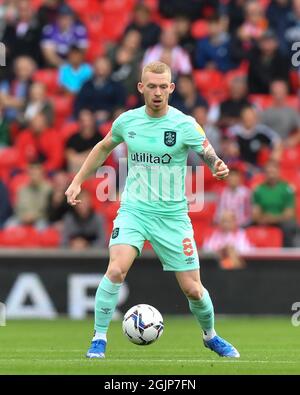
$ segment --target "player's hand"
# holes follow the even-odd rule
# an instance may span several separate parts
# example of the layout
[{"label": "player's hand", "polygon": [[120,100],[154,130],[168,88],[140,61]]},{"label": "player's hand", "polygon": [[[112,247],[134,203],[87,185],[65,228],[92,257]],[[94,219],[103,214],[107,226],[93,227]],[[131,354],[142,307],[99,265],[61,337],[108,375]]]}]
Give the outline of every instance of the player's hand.
[{"label": "player's hand", "polygon": [[213,177],[217,178],[219,180],[223,179],[227,177],[229,173],[229,170],[226,164],[220,159],[215,163],[215,164],[213,172]]},{"label": "player's hand", "polygon": [[78,200],[77,198],[81,191],[81,186],[77,184],[73,183],[72,182],[66,191],[65,194],[67,198],[67,202],[72,206],[74,206],[79,203],[81,203],[81,200]]}]

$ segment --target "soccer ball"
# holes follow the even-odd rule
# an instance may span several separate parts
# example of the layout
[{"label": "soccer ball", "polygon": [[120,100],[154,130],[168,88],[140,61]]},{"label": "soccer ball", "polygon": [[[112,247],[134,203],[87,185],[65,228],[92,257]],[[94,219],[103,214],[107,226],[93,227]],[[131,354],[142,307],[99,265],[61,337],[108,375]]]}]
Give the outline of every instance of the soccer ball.
[{"label": "soccer ball", "polygon": [[162,315],[160,313],[157,309],[147,304],[139,304],[129,309],[124,316],[123,322],[122,324],[123,332],[128,339],[133,343],[139,345],[148,345],[154,342],[162,335],[164,327]]}]

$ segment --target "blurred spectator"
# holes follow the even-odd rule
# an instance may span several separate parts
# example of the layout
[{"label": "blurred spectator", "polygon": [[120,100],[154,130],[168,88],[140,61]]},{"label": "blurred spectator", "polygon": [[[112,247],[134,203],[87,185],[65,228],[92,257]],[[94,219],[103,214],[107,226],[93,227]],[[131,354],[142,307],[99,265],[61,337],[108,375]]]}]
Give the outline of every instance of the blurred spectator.
[{"label": "blurred spectator", "polygon": [[[208,121],[208,107],[207,103],[199,103],[192,109],[191,114],[195,119],[200,126],[204,129],[207,137],[217,153],[221,152],[220,151],[220,130],[213,124]],[[193,169],[196,169],[196,166],[199,166],[199,154],[192,150],[189,150],[187,161],[188,165],[193,167]]]},{"label": "blurred spectator", "polygon": [[294,109],[287,105],[288,87],[285,81],[278,80],[271,83],[270,92],[272,96],[273,102],[271,106],[262,113],[261,118],[262,123],[268,126],[272,129],[277,132],[282,139],[284,144],[288,146],[294,146],[300,143],[300,117],[298,112]]},{"label": "blurred spectator", "polygon": [[10,130],[9,125],[7,121],[4,116],[4,107],[0,97],[0,150],[4,147],[9,146],[11,141],[10,136]]},{"label": "blurred spectator", "polygon": [[207,137],[217,153],[220,154],[221,152],[220,148],[220,144],[221,132],[217,126],[212,123],[208,121],[208,112],[209,108],[207,104],[197,104],[194,108],[192,112],[192,116],[196,119],[197,123],[204,129]]},{"label": "blurred spectator", "polygon": [[215,0],[191,0],[187,1],[177,0],[169,0],[167,1],[163,0],[159,0],[159,10],[162,15],[166,18],[173,18],[178,16],[182,16],[187,17],[192,20],[202,17],[208,17],[216,13],[218,6],[219,1]]},{"label": "blurred spectator", "polygon": [[237,29],[236,33],[233,37],[230,49],[231,54],[235,61],[239,62],[244,60],[248,58],[250,51],[255,47],[257,40],[259,40],[268,27],[268,22],[265,16],[264,10],[261,4],[258,0],[251,0],[244,2],[244,15],[245,19],[241,26]]},{"label": "blurred spectator", "polygon": [[240,165],[241,163],[240,153],[239,146],[236,140],[233,139],[226,135],[222,135],[220,141],[220,156],[225,163],[226,163],[229,168]]},{"label": "blurred spectator", "polygon": [[125,35],[120,44],[113,47],[108,50],[107,55],[110,59],[112,63],[112,74],[111,76],[113,81],[121,82],[125,88],[127,96],[130,95],[137,95],[137,91],[136,87],[139,80],[140,67],[140,63],[142,58],[141,43],[141,34],[136,30],[129,30]]},{"label": "blurred spectator", "polygon": [[180,75],[176,82],[176,89],[172,95],[170,102],[170,104],[186,114],[190,115],[196,106],[208,106],[206,101],[198,92],[195,83],[191,74],[187,74],[185,75]]},{"label": "blurred spectator", "polygon": [[133,19],[131,23],[127,27],[125,30],[125,34],[131,30],[137,30],[141,35],[141,45],[144,50],[156,44],[159,40],[160,33],[160,29],[159,25],[152,21],[151,20],[151,13],[149,9],[146,5],[142,3],[138,3],[135,7],[133,13]]},{"label": "blurred spectator", "polygon": [[258,47],[253,49],[250,54],[248,77],[249,92],[253,94],[259,93],[260,94],[268,94],[270,90],[270,83],[277,78],[289,82],[289,61],[287,58],[280,54],[278,47],[278,41],[273,31],[267,30],[258,41]]},{"label": "blurred spectator", "polygon": [[208,36],[201,39],[197,41],[195,57],[195,61],[196,67],[201,69],[206,68],[211,68],[226,72],[238,66],[231,57],[230,50],[230,36],[226,31],[226,27],[223,19],[219,16],[215,16],[209,20],[208,29]]},{"label": "blurred spectator", "polygon": [[275,132],[267,126],[258,122],[258,118],[256,110],[250,106],[244,108],[241,113],[241,123],[233,126],[229,128],[229,132],[236,140],[238,144],[240,153],[240,158],[244,161],[253,166],[258,167],[259,165],[259,156],[263,148],[269,148],[271,151],[271,155],[273,159],[279,159],[281,154],[281,141],[277,133]]},{"label": "blurred spectator", "polygon": [[52,180],[52,189],[51,193],[49,197],[49,204],[47,209],[49,222],[54,224],[60,228],[61,228],[64,215],[71,210],[71,206],[67,202],[65,192],[70,182],[70,178],[68,174],[64,171],[58,171],[53,175]]},{"label": "blurred spectator", "polygon": [[6,186],[2,180],[0,180],[0,198],[1,202],[0,209],[0,229],[2,229],[4,224],[12,214],[12,210],[10,202],[8,190]]},{"label": "blurred spectator", "polygon": [[243,108],[250,105],[247,94],[248,90],[246,77],[240,76],[236,76],[230,81],[229,88],[229,97],[224,101],[220,103],[219,110],[219,120],[218,122],[220,127],[226,128],[235,124],[239,121],[241,112]]},{"label": "blurred spectator", "polygon": [[20,0],[16,3],[17,7],[17,19],[13,23],[7,24],[1,40],[6,45],[7,57],[6,62],[7,66],[10,66],[12,60],[20,56],[28,56],[32,58],[41,66],[42,64],[42,58],[39,44],[41,37],[41,30],[33,9],[30,0]]},{"label": "blurred spectator", "polygon": [[20,112],[24,106],[26,98],[27,98],[30,86],[32,82],[32,77],[35,70],[36,65],[34,61],[30,57],[22,56],[15,59],[14,64],[14,77],[10,80],[5,80],[0,83],[0,99],[5,109],[5,118],[9,121],[13,121],[19,116]]},{"label": "blurred spectator", "polygon": [[289,57],[290,58],[292,54],[291,48],[294,42],[300,42],[300,0],[292,0],[292,10],[288,15],[288,20],[286,28],[284,35],[286,47],[286,52]]},{"label": "blurred spectator", "polygon": [[192,67],[190,59],[188,54],[183,48],[178,45],[179,38],[175,30],[174,26],[170,26],[163,30],[160,38],[160,42],[146,51],[143,61],[143,66],[151,62],[156,61],[161,61],[167,63],[171,67],[173,78],[180,74],[187,74],[192,72]]},{"label": "blurred spectator", "polygon": [[236,167],[237,168],[231,168],[228,176],[226,180],[226,187],[222,191],[219,197],[216,211],[215,220],[218,224],[221,218],[223,213],[227,211],[230,211],[235,214],[236,221],[238,226],[243,227],[249,225],[251,222],[252,217],[251,196],[251,192],[249,188],[243,185],[242,178],[242,174],[240,170]]},{"label": "blurred spectator", "polygon": [[29,92],[29,96],[25,104],[24,110],[22,114],[19,119],[22,126],[26,127],[28,124],[37,114],[42,113],[45,115],[48,125],[51,126],[54,120],[54,111],[52,103],[47,99],[47,95],[46,88],[44,84],[40,82],[34,82],[30,87]]},{"label": "blurred spectator", "polygon": [[76,205],[70,212],[65,215],[64,220],[63,237],[62,244],[63,246],[81,250],[90,247],[103,247],[105,243],[105,236],[103,219],[93,211],[91,203],[91,195],[85,190],[83,190],[78,198],[81,200],[80,204]]},{"label": "blurred spectator", "polygon": [[110,60],[106,57],[99,57],[94,64],[94,74],[92,78],[85,83],[77,95],[74,106],[75,115],[77,118],[81,109],[88,109],[95,113],[97,122],[101,123],[106,121],[110,118],[113,111],[120,107],[124,107],[125,101],[125,92],[122,84],[111,79],[112,66]]},{"label": "blurred spectator", "polygon": [[90,110],[84,109],[79,112],[79,131],[71,136],[66,143],[66,148],[65,152],[66,156],[66,160],[68,171],[73,173],[77,172],[83,163],[91,149],[102,139],[100,134],[97,129],[95,119],[93,114]]},{"label": "blurred spectator", "polygon": [[42,28],[47,25],[51,25],[55,23],[57,19],[60,6],[63,4],[64,0],[43,0],[43,2],[39,8],[37,12],[37,16],[39,23],[40,27]]},{"label": "blurred spectator", "polygon": [[245,3],[245,20],[241,26],[239,30],[240,30],[239,34],[243,37],[248,39],[253,38],[256,40],[260,38],[268,27],[268,21],[267,21],[263,7],[260,1],[256,0],[250,0]]},{"label": "blurred spectator", "polygon": [[23,131],[17,136],[15,145],[18,155],[18,167],[22,169],[26,167],[28,163],[38,160],[43,163],[43,167],[46,171],[51,172],[60,169],[63,163],[63,147],[61,138],[58,132],[48,127],[46,116],[42,113],[39,113],[30,121],[29,128]]},{"label": "blurred spectator", "polygon": [[279,41],[279,48],[282,53],[287,54],[287,50],[286,45],[284,34],[290,19],[291,13],[292,13],[291,6],[291,0],[272,0],[268,6],[266,11],[266,15],[269,22],[270,28],[275,32],[277,37]]},{"label": "blurred spectator", "polygon": [[210,237],[205,240],[202,249],[217,252],[220,258],[220,264],[223,269],[238,269],[242,268],[246,265],[240,255],[249,252],[251,245],[247,237],[245,230],[238,227],[235,215],[232,211],[224,211],[221,216],[218,228],[214,230]]},{"label": "blurred spectator", "polygon": [[178,37],[179,41],[178,42],[181,47],[188,53],[191,60],[194,65],[195,61],[195,55],[196,41],[194,37],[192,36],[191,31],[191,21],[186,17],[182,15],[178,16],[174,19],[174,28]]},{"label": "blurred spectator", "polygon": [[4,29],[5,31],[6,26],[14,23],[17,18],[17,0],[3,0],[0,5],[0,37],[2,40]]},{"label": "blurred spectator", "polygon": [[276,161],[269,161],[265,167],[265,181],[256,188],[253,193],[253,221],[255,224],[262,225],[278,226],[283,231],[284,239],[284,247],[293,247],[297,228],[295,220],[295,193],[288,183],[284,181],[280,178],[279,167]]},{"label": "blurred spectator", "polygon": [[6,226],[7,227],[18,225],[33,225],[40,229],[47,227],[47,219],[48,215],[47,211],[49,198],[51,191],[51,186],[47,179],[45,178],[42,165],[38,162],[34,162],[28,165],[28,173],[29,179],[28,183],[20,188],[17,194],[14,210],[14,216],[8,219]]},{"label": "blurred spectator", "polygon": [[77,22],[73,10],[65,4],[62,4],[58,11],[58,16],[56,22],[51,25],[46,25],[43,29],[43,35],[41,43],[42,51],[47,65],[54,67],[57,67],[61,65],[65,59],[71,46],[75,45],[84,50],[88,45],[88,41],[86,28],[81,23]]},{"label": "blurred spectator", "polygon": [[230,0],[232,1],[225,2],[221,2],[220,7],[220,14],[222,15],[226,15],[229,21],[229,33],[233,35],[236,33],[237,29],[241,26],[244,21],[245,17],[245,5],[247,1],[248,0]]},{"label": "blurred spectator", "polygon": [[93,71],[92,67],[88,63],[84,62],[84,54],[82,49],[74,45],[72,45],[69,49],[67,57],[67,62],[59,66],[59,85],[64,88],[68,92],[74,94],[78,92],[86,81],[92,77]]}]

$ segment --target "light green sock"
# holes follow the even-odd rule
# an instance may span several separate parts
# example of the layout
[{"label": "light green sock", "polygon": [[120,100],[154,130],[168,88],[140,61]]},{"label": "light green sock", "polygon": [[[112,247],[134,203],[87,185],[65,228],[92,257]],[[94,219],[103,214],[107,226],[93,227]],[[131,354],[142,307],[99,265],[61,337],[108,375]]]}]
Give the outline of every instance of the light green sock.
[{"label": "light green sock", "polygon": [[99,285],[96,293],[95,302],[95,332],[106,334],[114,312],[118,301],[118,296],[120,288],[123,283],[114,283],[110,281],[108,277],[104,276],[101,281]]},{"label": "light green sock", "polygon": [[204,332],[211,332],[214,328],[214,310],[212,302],[208,292],[205,288],[202,298],[199,300],[194,300],[188,299],[190,309],[193,314],[199,323],[201,327]]}]

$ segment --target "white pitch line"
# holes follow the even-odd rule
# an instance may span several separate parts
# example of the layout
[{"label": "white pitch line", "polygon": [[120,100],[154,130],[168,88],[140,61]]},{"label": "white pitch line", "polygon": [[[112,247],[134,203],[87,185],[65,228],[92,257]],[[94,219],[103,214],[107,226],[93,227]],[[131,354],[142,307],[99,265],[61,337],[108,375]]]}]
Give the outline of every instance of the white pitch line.
[{"label": "white pitch line", "polygon": [[[96,359],[92,359],[104,364],[123,363],[141,363],[145,364],[164,363],[208,363],[212,364],[217,363],[253,363],[270,364],[274,363],[279,364],[299,364],[299,361],[289,361],[257,360],[252,360],[230,359],[211,360],[203,359],[193,359],[195,360],[187,359],[188,360],[182,359],[177,360],[171,359],[154,359],[150,360],[130,359],[111,359],[107,358],[100,361]],[[80,362],[85,362],[89,363],[91,360],[85,358],[69,359],[46,359],[32,359],[27,361],[31,363],[36,362],[40,363],[63,362],[75,363]],[[0,362],[24,362],[24,359],[14,359],[16,358],[8,359],[1,359],[0,357]]]}]

